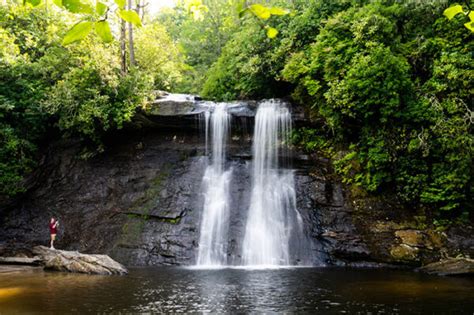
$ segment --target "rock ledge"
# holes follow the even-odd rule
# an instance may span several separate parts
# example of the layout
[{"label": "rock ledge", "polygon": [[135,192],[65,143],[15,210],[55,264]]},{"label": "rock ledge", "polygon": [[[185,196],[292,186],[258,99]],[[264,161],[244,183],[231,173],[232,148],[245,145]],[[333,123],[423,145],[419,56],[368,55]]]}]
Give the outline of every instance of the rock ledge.
[{"label": "rock ledge", "polygon": [[474,259],[466,258],[449,258],[433,263],[429,264],[419,268],[418,271],[425,272],[425,273],[441,275],[445,276],[452,275],[474,275]]}]

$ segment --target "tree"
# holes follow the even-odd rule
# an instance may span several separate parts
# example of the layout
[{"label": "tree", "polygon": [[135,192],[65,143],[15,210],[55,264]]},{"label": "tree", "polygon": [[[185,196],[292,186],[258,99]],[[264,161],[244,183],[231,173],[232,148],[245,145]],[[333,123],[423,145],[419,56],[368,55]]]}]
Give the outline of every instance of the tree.
[{"label": "tree", "polygon": [[173,90],[180,84],[183,78],[184,58],[179,50],[178,46],[173,41],[167,32],[164,26],[157,22],[151,22],[137,31],[135,40],[136,48],[136,60],[138,69],[153,78],[154,88],[164,90]]}]

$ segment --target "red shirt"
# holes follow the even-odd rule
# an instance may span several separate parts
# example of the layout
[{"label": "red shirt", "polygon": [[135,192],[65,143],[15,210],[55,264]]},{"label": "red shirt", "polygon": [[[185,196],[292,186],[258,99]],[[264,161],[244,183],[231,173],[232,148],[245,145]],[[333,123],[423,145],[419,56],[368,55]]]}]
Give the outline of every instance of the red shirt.
[{"label": "red shirt", "polygon": [[57,230],[56,221],[51,222],[53,223],[50,222],[49,226],[50,230],[50,234],[57,234]]}]

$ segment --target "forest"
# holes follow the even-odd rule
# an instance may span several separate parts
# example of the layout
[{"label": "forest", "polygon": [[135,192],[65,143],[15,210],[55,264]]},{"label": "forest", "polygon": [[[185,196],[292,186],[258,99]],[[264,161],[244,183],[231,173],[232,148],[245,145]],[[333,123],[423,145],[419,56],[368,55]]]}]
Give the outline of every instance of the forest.
[{"label": "forest", "polygon": [[[434,215],[439,226],[468,222],[473,219],[474,132],[474,44],[473,39],[474,3],[447,1],[288,0],[252,1],[229,0],[179,1],[175,7],[163,9],[157,14],[151,14],[143,1],[89,2],[85,0],[39,1],[4,0],[0,8],[0,195],[11,198],[20,196],[25,190],[27,180],[38,164],[42,150],[55,140],[63,138],[79,141],[84,145],[82,159],[107,152],[103,138],[122,128],[131,121],[139,108],[144,107],[154,98],[157,90],[197,94],[206,99],[223,101],[243,99],[286,98],[303,107],[311,118],[312,124],[295,130],[292,136],[294,145],[309,153],[317,153],[332,160],[335,171],[352,190],[372,195],[392,194],[414,213],[421,209]],[[454,5],[462,6],[462,11],[449,19],[442,12]]]}]

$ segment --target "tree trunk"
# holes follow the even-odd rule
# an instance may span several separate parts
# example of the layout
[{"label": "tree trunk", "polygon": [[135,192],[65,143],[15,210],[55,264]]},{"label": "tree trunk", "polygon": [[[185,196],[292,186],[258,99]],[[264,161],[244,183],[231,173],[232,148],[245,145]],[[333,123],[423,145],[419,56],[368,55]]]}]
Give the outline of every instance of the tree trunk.
[{"label": "tree trunk", "polygon": [[122,18],[120,21],[121,25],[120,30],[120,50],[121,66],[121,70],[123,76],[127,73],[127,63],[126,58],[127,60],[126,53],[126,24],[125,22]]},{"label": "tree trunk", "polygon": [[143,23],[144,23],[146,10],[145,9],[148,4],[149,3],[146,3],[142,0],[137,0],[137,5],[135,10],[140,17],[142,22]]},{"label": "tree trunk", "polygon": [[[136,65],[134,51],[133,31],[133,27],[131,23],[128,23],[129,39],[129,52],[130,62],[130,66],[134,66]],[[128,9],[131,10],[132,10],[132,0],[128,0]]]}]

